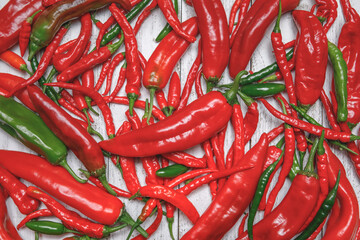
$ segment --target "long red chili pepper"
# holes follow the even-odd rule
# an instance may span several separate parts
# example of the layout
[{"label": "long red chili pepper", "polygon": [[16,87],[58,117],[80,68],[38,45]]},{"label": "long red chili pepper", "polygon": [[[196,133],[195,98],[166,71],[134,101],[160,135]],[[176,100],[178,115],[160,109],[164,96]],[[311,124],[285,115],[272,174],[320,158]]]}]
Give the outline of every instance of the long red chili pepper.
[{"label": "long red chili pepper", "polygon": [[53,214],[50,210],[46,209],[42,209],[38,210],[29,214],[17,225],[17,229],[18,229],[22,228],[25,224],[26,223],[33,219],[35,219],[41,217],[53,216]]},{"label": "long red chili pepper", "polygon": [[332,128],[333,129],[337,131],[341,131],[339,124],[338,124],[333,111],[331,103],[324,90],[322,90],[321,93],[320,98],[325,110],[329,123]]},{"label": "long red chili pepper", "polygon": [[276,117],[284,121],[288,124],[300,129],[308,132],[317,136],[321,135],[322,130],[325,130],[325,137],[326,139],[335,140],[339,140],[343,142],[347,142],[359,139],[359,136],[352,135],[351,133],[339,132],[333,130],[328,128],[320,127],[292,117],[287,115],[285,115],[278,111],[269,104],[266,100],[262,99],[260,99],[260,100],[269,111],[272,114]]},{"label": "long red chili pepper", "polygon": [[24,214],[28,214],[36,210],[39,206],[39,202],[36,200],[26,195],[26,187],[27,186],[22,183],[13,175],[5,169],[2,167],[0,167],[0,186],[2,186],[13,200],[15,204],[18,208],[21,213]]},{"label": "long red chili pepper", "polygon": [[131,26],[127,20],[124,14],[117,8],[115,4],[112,4],[109,8],[111,12],[122,29],[124,35],[126,52],[125,57],[127,62],[126,75],[127,79],[126,92],[129,99],[129,105],[130,115],[132,115],[133,107],[135,101],[140,95],[140,91],[142,74],[138,52],[137,42],[135,36],[134,32]]},{"label": "long red chili pepper", "polygon": [[125,53],[120,53],[113,57],[110,65],[109,70],[106,77],[107,79],[106,83],[106,87],[104,91],[103,95],[107,95],[109,93],[112,83],[113,74],[115,70],[115,69],[120,63],[124,58]]},{"label": "long red chili pepper", "polygon": [[80,59],[83,54],[90,39],[92,30],[92,23],[91,18],[89,12],[81,17],[81,27],[80,34],[78,38],[76,43],[65,53],[60,53],[56,55],[53,56],[52,62],[55,68],[60,72],[66,70],[69,66],[74,64],[75,63]]},{"label": "long red chili pepper", "polygon": [[[214,155],[216,159],[216,166],[218,170],[225,170],[225,160],[220,148],[217,134],[210,139],[210,142],[213,149]],[[218,182],[218,190],[220,190],[222,188],[225,183],[225,179],[220,179]]]},{"label": "long red chili pepper", "polygon": [[[180,37],[173,31],[165,37],[157,47],[149,59],[143,74],[143,85],[150,91],[150,111],[152,108],[153,104],[153,100],[155,91],[159,90],[164,88],[168,82],[175,65],[191,43]],[[182,23],[182,27],[193,36],[196,36],[198,32],[198,26],[196,18],[191,18]],[[150,117],[151,110],[149,114]]]},{"label": "long red chili pepper", "polygon": [[321,90],[325,80],[325,75],[327,63],[327,58],[328,50],[326,34],[319,20],[312,14],[306,11],[298,10],[292,12],[292,14],[295,21],[296,22],[300,32],[298,36],[295,51],[295,63],[296,67],[295,72],[295,93],[300,106],[303,106],[309,108],[320,96]]},{"label": "long red chili pepper", "polygon": [[107,225],[111,225],[115,223],[121,214],[123,206],[123,203],[117,198],[109,194],[105,194],[104,191],[90,184],[77,182],[66,170],[61,167],[53,166],[44,159],[40,157],[30,154],[12,151],[0,150],[0,165],[5,168],[14,175],[23,179],[39,187],[57,199],[78,210],[88,217],[100,223]]},{"label": "long red chili pepper", "polygon": [[42,77],[46,70],[51,60],[56,49],[59,45],[61,40],[67,31],[67,27],[62,27],[56,35],[53,40],[46,49],[41,59],[38,67],[35,73],[26,81],[19,84],[10,91],[8,96],[12,96],[13,95],[20,90],[34,83],[40,79]]},{"label": "long red chili pepper", "polygon": [[99,78],[94,88],[95,91],[99,91],[103,84],[108,73],[110,69],[111,63],[112,62],[110,56],[104,63],[102,66],[102,67]]},{"label": "long red chili pepper", "polygon": [[[279,0],[262,0],[260,1],[256,1],[245,16],[243,21],[241,23],[239,29],[234,38],[233,45],[231,51],[229,63],[229,68],[230,76],[234,78],[239,72],[245,69],[253,52],[262,38],[271,22],[276,19],[278,13],[279,5]],[[299,4],[299,0],[282,0],[282,13],[284,13],[292,10]]]},{"label": "long red chili pepper", "polygon": [[26,64],[22,57],[21,57],[12,51],[8,50],[6,51],[5,51],[0,54],[0,59],[16,69],[27,72],[28,73],[31,75],[32,74],[28,69]]},{"label": "long red chili pepper", "polygon": [[[125,82],[126,68],[127,67],[126,62],[122,65],[120,71],[116,85],[113,91],[110,95],[106,100],[106,101],[111,102],[113,101],[117,94],[118,94],[124,83]],[[135,107],[137,106],[136,101],[134,105]]]},{"label": "long red chili pepper", "polygon": [[198,0],[193,2],[193,6],[196,13],[201,37],[202,47],[203,73],[208,85],[207,89],[211,90],[214,85],[216,85],[220,78],[228,63],[230,50],[229,29],[224,8],[220,0]]},{"label": "long red chili pepper", "polygon": [[134,32],[136,36],[142,24],[150,14],[153,9],[157,6],[157,0],[153,0],[141,13],[138,17],[138,18],[134,27]]},{"label": "long red chili pepper", "polygon": [[[182,238],[183,240],[192,239],[220,239],[236,222],[247,207],[251,200],[255,191],[257,183],[253,179],[258,179],[261,175],[263,164],[265,160],[268,144],[267,137],[264,133],[257,144],[251,149],[246,154],[239,163],[239,167],[242,164],[254,164],[253,168],[233,175],[229,178],[224,186],[215,199],[196,223]],[[230,208],[232,211],[228,212]],[[222,226],[220,228],[215,226]]]},{"label": "long red chili pepper", "polygon": [[233,149],[234,153],[233,153],[236,158],[234,157],[233,161],[233,165],[236,166],[242,158],[244,156],[245,148],[244,130],[245,130],[243,122],[243,118],[241,108],[239,104],[235,104],[233,107],[232,121],[231,119],[235,134],[234,145]]},{"label": "long red chili pepper", "polygon": [[336,1],[337,0],[316,0],[317,4],[319,5],[317,11],[316,15],[320,17],[326,17],[327,19],[327,21],[325,25],[324,26],[324,30],[327,34],[328,31],[335,21],[337,17],[337,9],[338,5]]},{"label": "long red chili pepper", "polygon": [[110,16],[105,23],[101,26],[98,36],[96,40],[96,49],[100,49],[101,45],[100,46],[101,42],[101,41],[108,28],[115,23],[116,23],[116,21],[114,17],[115,16]]},{"label": "long red chili pepper", "polygon": [[8,215],[6,204],[6,199],[3,194],[3,191],[0,187],[0,239],[5,240],[22,240],[22,239],[17,232],[10,219]]},{"label": "long red chili pepper", "polygon": [[55,50],[54,55],[68,51],[77,41],[77,39],[72,39],[74,40],[71,40],[61,45]]},{"label": "long red chili pepper", "polygon": [[[230,40],[230,46],[232,47],[234,40],[234,39],[238,32],[242,22],[244,19],[248,10],[250,4],[250,0],[242,0],[239,7],[238,20],[237,24],[234,30],[235,31],[230,31],[232,34]],[[231,22],[235,20],[231,20],[231,18],[236,18],[234,17],[236,16],[232,17],[231,14],[230,12],[229,27],[231,26]],[[236,12],[235,13],[236,15]]]}]

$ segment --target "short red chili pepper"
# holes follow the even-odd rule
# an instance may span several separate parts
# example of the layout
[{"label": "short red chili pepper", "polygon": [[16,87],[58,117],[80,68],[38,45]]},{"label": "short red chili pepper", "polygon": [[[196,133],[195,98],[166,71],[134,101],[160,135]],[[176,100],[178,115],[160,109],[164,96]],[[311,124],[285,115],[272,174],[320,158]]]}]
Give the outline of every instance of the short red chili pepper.
[{"label": "short red chili pepper", "polygon": [[27,72],[27,73],[31,75],[32,74],[27,67],[27,66],[24,60],[20,56],[13,52],[9,50],[5,51],[0,54],[0,59],[16,69]]},{"label": "short red chili pepper", "polygon": [[140,95],[140,91],[142,74],[138,52],[137,41],[133,30],[131,26],[127,20],[125,15],[117,8],[115,4],[112,4],[109,8],[111,12],[122,29],[124,35],[126,52],[125,57],[127,62],[126,75],[127,79],[126,92],[129,99],[129,105],[130,115],[132,115],[133,107],[135,101]]},{"label": "short red chili pepper", "polygon": [[179,152],[174,152],[166,153],[162,154],[162,156],[169,160],[170,160],[178,164],[180,164],[184,165],[188,167],[197,168],[202,168],[206,167],[206,161],[204,157],[203,158],[199,158],[195,157],[192,155],[185,152],[181,152],[177,151]]},{"label": "short red chili pepper", "polygon": [[284,131],[284,124],[281,124],[277,127],[276,127],[269,132],[268,132],[267,136],[268,134],[268,141],[271,142],[281,133]]},{"label": "short red chili pepper", "polygon": [[60,53],[54,56],[52,60],[52,62],[55,68],[60,72],[62,72],[75,63],[80,59],[85,51],[86,48],[91,36],[92,28],[92,23],[91,18],[89,12],[81,17],[81,28],[79,37],[77,39],[76,43],[65,53]]},{"label": "short red chili pepper", "polygon": [[233,126],[235,137],[233,146],[234,156],[236,156],[237,157],[233,159],[233,163],[232,164],[236,166],[241,159],[244,155],[245,149],[245,144],[244,133],[245,129],[243,121],[244,121],[243,118],[241,108],[239,104],[235,104],[233,107],[233,112],[231,121]]},{"label": "short red chili pepper", "polygon": [[166,116],[167,116],[171,115],[169,114],[168,103],[167,101],[164,93],[163,90],[159,90],[155,92],[155,94],[156,100],[158,104],[160,109],[163,111]]},{"label": "short red chili pepper", "polygon": [[180,78],[177,72],[174,72],[170,80],[168,96],[168,100],[169,112],[170,115],[178,108],[180,103],[181,85]]},{"label": "short red chili pepper", "polygon": [[7,211],[6,203],[6,199],[3,194],[3,191],[0,187],[0,238],[3,240],[22,240],[22,238],[20,237],[12,223]]},{"label": "short red chili pepper", "polygon": [[259,119],[259,115],[258,106],[257,102],[241,93],[241,95],[240,95],[247,106],[248,108],[247,113],[246,113],[243,121],[244,125],[244,144],[246,144],[250,140],[257,128],[258,123]]},{"label": "short red chili pepper", "polygon": [[26,81],[19,84],[11,90],[8,96],[11,96],[20,90],[34,83],[40,79],[44,74],[51,60],[56,49],[59,45],[61,40],[67,31],[67,27],[62,27],[56,35],[54,39],[49,45],[46,49],[41,59],[38,67],[35,73]]},{"label": "short red chili pepper", "polygon": [[[227,231],[233,226],[247,207],[251,200],[256,189],[257,183],[256,179],[260,177],[268,146],[267,136],[264,133],[257,144],[245,154],[238,166],[250,164],[255,166],[252,169],[234,174],[229,178],[222,189],[212,203],[195,224],[182,238],[183,240],[192,239],[221,239]],[[220,223],[221,228],[217,227]],[[232,211],[228,212],[230,208]],[[245,192],[248,194],[243,194]]]},{"label": "short red chili pepper", "polygon": [[2,186],[7,192],[12,199],[19,210],[22,214],[28,214],[36,210],[39,206],[39,202],[33,198],[26,195],[26,187],[27,186],[22,183],[13,175],[8,171],[2,167],[0,167],[0,186]]}]

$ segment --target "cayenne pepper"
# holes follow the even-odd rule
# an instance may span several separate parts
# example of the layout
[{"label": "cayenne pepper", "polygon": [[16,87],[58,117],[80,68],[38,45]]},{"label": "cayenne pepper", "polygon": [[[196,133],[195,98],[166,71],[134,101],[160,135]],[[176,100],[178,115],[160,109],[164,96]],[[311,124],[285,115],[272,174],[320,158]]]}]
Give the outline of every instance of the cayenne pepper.
[{"label": "cayenne pepper", "polygon": [[0,59],[16,69],[27,72],[29,75],[33,75],[32,74],[27,67],[27,66],[24,60],[20,56],[13,52],[9,50],[5,51],[0,54]]}]

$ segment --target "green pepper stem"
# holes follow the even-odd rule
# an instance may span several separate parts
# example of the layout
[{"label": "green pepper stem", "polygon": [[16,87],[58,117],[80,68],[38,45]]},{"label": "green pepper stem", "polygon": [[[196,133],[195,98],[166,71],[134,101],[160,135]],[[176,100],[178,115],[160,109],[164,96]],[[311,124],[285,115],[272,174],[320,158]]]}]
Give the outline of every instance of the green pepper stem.
[{"label": "green pepper stem", "polygon": [[305,167],[304,171],[306,172],[313,173],[314,171],[314,162],[315,154],[316,154],[319,143],[319,138],[316,138],[310,152],[307,164]]},{"label": "green pepper stem", "polygon": [[280,23],[282,8],[281,0],[279,0],[279,9],[277,18],[273,31],[275,33],[281,33],[280,27]]},{"label": "green pepper stem", "polygon": [[323,144],[324,142],[325,136],[325,132],[323,129],[319,142],[319,144],[317,152],[319,156],[320,154],[320,156],[325,154],[325,149]]},{"label": "green pepper stem", "polygon": [[[288,115],[285,105],[282,99],[280,98],[277,99],[280,101],[283,113],[286,115]],[[291,126],[285,123],[284,125],[286,129],[290,129],[291,127]]]},{"label": "green pepper stem", "polygon": [[131,236],[135,229],[143,223],[141,220],[137,219],[134,225],[132,225],[131,229],[126,239],[127,240],[129,240]]},{"label": "green pepper stem", "polygon": [[104,236],[108,236],[111,233],[115,232],[124,228],[129,225],[125,223],[123,224],[122,224],[118,226],[110,227],[105,225],[104,227],[103,234]]},{"label": "green pepper stem", "polygon": [[234,80],[234,82],[231,88],[232,89],[227,90],[224,94],[225,97],[230,105],[234,105],[234,104],[238,103],[237,97],[237,93],[240,85],[240,81],[241,77],[247,73],[247,71],[240,71],[236,76]]},{"label": "green pepper stem", "polygon": [[[45,83],[48,83],[52,82],[53,77],[59,72],[54,68],[56,67],[53,67],[50,72],[47,78],[46,79]],[[42,86],[42,90],[45,94],[46,88],[49,87],[45,84]]]},{"label": "green pepper stem", "polygon": [[[123,209],[122,213],[118,220],[118,221],[128,224],[126,225],[134,226],[136,223],[132,218],[126,211],[127,210]],[[147,238],[149,237],[149,235],[140,225],[134,228],[144,237]]]},{"label": "green pepper stem", "polygon": [[106,191],[112,195],[117,196],[117,194],[111,187],[108,182],[106,178],[106,176],[107,175],[103,174],[98,177],[98,178],[102,184],[103,186],[106,190]]},{"label": "green pepper stem", "polygon": [[127,95],[129,102],[129,110],[130,116],[133,116],[133,110],[136,99],[137,101],[138,95],[134,93],[128,93]]},{"label": "green pepper stem", "polygon": [[124,34],[122,34],[120,40],[115,43],[108,45],[107,46],[107,47],[111,53],[112,54],[118,50],[124,41]]},{"label": "green pepper stem", "polygon": [[157,89],[155,87],[151,87],[149,88],[150,98],[150,102],[149,109],[146,119],[147,117],[147,122],[148,126],[150,124],[150,120],[152,113],[153,106],[154,102],[154,99],[155,93]]},{"label": "green pepper stem", "polygon": [[20,67],[20,70],[24,71],[30,75],[33,75],[33,73],[28,69],[26,64],[22,64]]},{"label": "green pepper stem", "polygon": [[285,137],[282,137],[279,141],[275,146],[280,149],[283,145],[285,142]]},{"label": "green pepper stem", "polygon": [[59,165],[66,169],[73,178],[77,181],[81,183],[85,183],[88,181],[83,179],[82,180],[79,176],[78,177],[68,164],[66,160],[64,158],[63,160],[59,162]]},{"label": "green pepper stem", "polygon": [[87,104],[89,110],[95,114],[95,115],[99,116],[99,113],[95,111],[91,104],[92,100],[89,96],[85,96],[85,100]]},{"label": "green pepper stem", "polygon": [[101,140],[102,141],[104,140],[103,136],[97,131],[93,128],[92,128],[89,117],[88,113],[86,108],[85,108],[82,110],[85,115],[87,119],[88,124],[87,131],[89,134],[98,136]]},{"label": "green pepper stem", "polygon": [[172,240],[175,240],[175,238],[173,234],[173,228],[174,218],[168,218],[167,216],[168,227],[170,235]]},{"label": "green pepper stem", "polygon": [[239,90],[238,93],[241,98],[245,103],[248,107],[249,106],[255,102],[254,99],[253,99],[249,96],[247,96],[247,95],[243,93]]}]

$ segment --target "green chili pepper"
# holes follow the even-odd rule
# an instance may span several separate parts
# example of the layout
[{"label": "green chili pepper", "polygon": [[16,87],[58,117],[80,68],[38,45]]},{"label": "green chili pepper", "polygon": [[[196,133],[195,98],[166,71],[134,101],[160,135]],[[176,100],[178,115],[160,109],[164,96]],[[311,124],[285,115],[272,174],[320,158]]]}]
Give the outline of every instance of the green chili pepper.
[{"label": "green chili pepper", "polygon": [[63,224],[55,222],[49,221],[31,221],[26,223],[26,226],[32,230],[41,233],[51,235],[61,235],[67,233],[75,233],[79,234],[79,232],[66,228]]},{"label": "green chili pepper", "polygon": [[188,170],[188,167],[185,166],[180,164],[175,164],[168,166],[169,167],[162,168],[156,171],[156,175],[159,177],[166,178],[170,178],[178,176],[184,173]]},{"label": "green chili pepper", "polygon": [[339,171],[336,182],[335,186],[333,188],[329,193],[326,198],[323,202],[315,216],[308,226],[295,240],[306,240],[318,227],[323,222],[330,212],[335,202],[340,179],[340,171]]},{"label": "green chili pepper", "polygon": [[248,233],[249,239],[253,240],[253,225],[255,216],[260,203],[264,193],[264,191],[271,175],[275,169],[280,160],[283,156],[284,152],[282,152],[278,159],[268,167],[266,169],[262,174],[259,180],[253,201],[252,202],[249,212],[248,221]]},{"label": "green chili pepper", "polygon": [[[300,115],[302,117],[310,123],[319,126],[323,126],[317,122],[317,121],[307,114],[305,110],[299,107],[292,104],[290,104],[294,110],[298,112]],[[330,143],[340,147],[340,148],[344,149],[353,154],[358,155],[357,153],[350,149],[344,144],[338,141],[330,140],[329,141]]]},{"label": "green chili pepper", "polygon": [[272,83],[259,83],[255,84],[251,84],[243,86],[239,91],[240,91],[248,96],[253,97],[262,97],[271,96],[281,92],[285,90],[285,86],[284,84]]},{"label": "green chili pepper", "polygon": [[[121,31],[121,29],[119,25],[117,23],[109,32],[104,35],[102,40],[101,42],[101,46],[104,46],[118,36]],[[144,0],[138,4],[129,12],[126,15],[127,20],[130,21],[138,14],[149,4],[151,0]]]},{"label": "green chili pepper", "polygon": [[[158,35],[155,40],[157,41],[155,42],[160,42],[167,34],[171,32],[172,28],[169,24],[170,23],[167,23]],[[178,12],[178,0],[173,0],[174,8],[176,12],[177,14]]]},{"label": "green chili pepper", "polygon": [[347,105],[347,96],[348,98],[347,89],[347,65],[343,57],[342,52],[338,49],[336,45],[328,41],[328,53],[329,57],[334,69],[334,82],[337,104],[338,104],[337,113],[337,122],[346,122],[348,114]]}]

